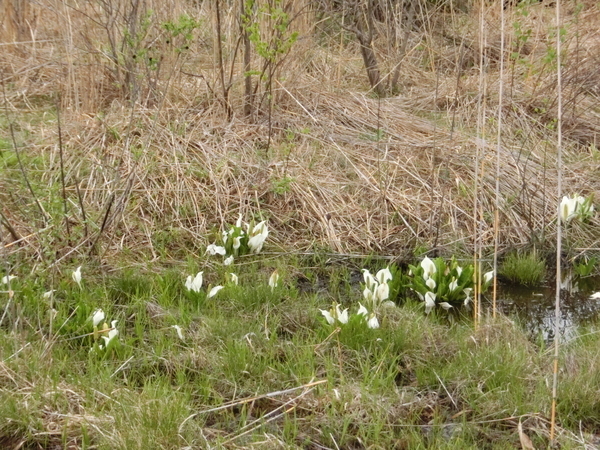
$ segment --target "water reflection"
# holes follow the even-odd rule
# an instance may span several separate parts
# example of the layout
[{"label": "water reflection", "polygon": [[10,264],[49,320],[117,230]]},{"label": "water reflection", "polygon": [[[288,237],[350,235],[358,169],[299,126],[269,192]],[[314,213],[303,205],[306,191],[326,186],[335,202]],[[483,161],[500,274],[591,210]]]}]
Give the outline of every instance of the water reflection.
[{"label": "water reflection", "polygon": [[[553,287],[527,288],[521,286],[499,285],[498,298],[498,307],[501,312],[508,316],[517,318],[520,323],[524,324],[529,334],[534,338],[542,337],[547,343],[554,339],[555,301],[555,291]],[[562,338],[567,340],[576,337],[578,326],[594,324],[600,315],[600,299],[593,299],[589,297],[600,285],[600,277],[589,277],[577,280],[567,276],[565,283],[561,283],[561,292],[560,296],[561,310],[559,324],[559,331]]]}]

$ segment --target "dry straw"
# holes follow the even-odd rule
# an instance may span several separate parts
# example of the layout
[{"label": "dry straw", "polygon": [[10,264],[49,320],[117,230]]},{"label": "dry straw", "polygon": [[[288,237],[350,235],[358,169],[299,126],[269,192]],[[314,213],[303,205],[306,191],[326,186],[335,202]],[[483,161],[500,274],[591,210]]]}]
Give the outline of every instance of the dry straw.
[{"label": "dry straw", "polygon": [[[404,34],[399,95],[375,100],[370,94],[357,47],[330,30],[313,25],[311,9],[298,8],[299,40],[286,58],[273,85],[272,146],[264,145],[269,128],[266,111],[257,111],[252,122],[242,118],[243,75],[236,47],[236,8],[222,10],[223,60],[231,77],[230,102],[234,114],[229,119],[223,105],[214,45],[214,25],[196,29],[194,45],[178,57],[166,43],[159,23],[183,12],[212,25],[215,13],[203,2],[198,7],[175,2],[172,12],[159,4],[145,4],[154,11],[153,24],[140,44],[145,49],[164,55],[159,72],[147,71],[142,64],[133,68],[139,89],[126,95],[117,81],[129,73],[110,59],[110,39],[122,39],[122,26],[107,29],[107,15],[95,3],[69,10],[52,1],[36,12],[34,42],[5,46],[0,58],[9,109],[19,128],[30,130],[15,137],[27,156],[42,155],[41,164],[26,169],[44,193],[43,205],[55,200],[60,156],[55,118],[44,99],[61,92],[65,190],[74,240],[71,248],[62,248],[59,257],[90,253],[90,242],[105,259],[118,261],[126,247],[132,257],[182,256],[207,244],[209,230],[235,220],[239,214],[269,216],[276,246],[307,252],[319,247],[345,253],[379,253],[397,256],[409,255],[415,247],[436,245],[441,253],[471,253],[477,239],[484,250],[496,245],[499,256],[508,248],[526,246],[555,232],[556,181],[555,156],[549,151],[552,117],[556,112],[554,85],[557,76],[548,70],[533,70],[545,48],[544,26],[549,11],[541,7],[520,20],[534,31],[526,48],[517,48],[525,64],[507,59],[504,74],[499,71],[496,6],[479,5],[486,28],[486,43],[478,44],[472,16],[447,19],[443,10],[423,16],[418,22],[427,26]],[[594,35],[581,32],[577,40],[567,35],[565,44],[577,58],[564,60],[564,73],[571,83],[563,93],[569,106],[565,113],[571,124],[563,130],[565,142],[565,186],[586,195],[599,191],[590,146],[600,127],[594,103]],[[42,259],[44,246],[61,244],[64,225],[42,230],[32,226],[34,199],[21,189],[22,175],[9,166],[0,178],[3,213],[12,232],[3,237],[8,252],[26,252]],[[492,143],[485,136],[473,137],[477,117],[490,118],[498,115],[500,84],[504,86],[501,142]],[[373,43],[389,76],[398,61],[389,58],[383,35]],[[571,234],[580,247],[599,248],[598,237],[581,228]],[[582,31],[589,30],[599,12],[591,4],[577,19]],[[478,55],[485,55],[487,90],[482,99]],[[7,192],[17,192],[29,199],[24,206]],[[499,130],[487,119],[487,134]],[[114,5],[124,9],[128,3],[115,0]],[[459,38],[449,44],[448,33]],[[446,39],[435,30],[446,29]]]}]

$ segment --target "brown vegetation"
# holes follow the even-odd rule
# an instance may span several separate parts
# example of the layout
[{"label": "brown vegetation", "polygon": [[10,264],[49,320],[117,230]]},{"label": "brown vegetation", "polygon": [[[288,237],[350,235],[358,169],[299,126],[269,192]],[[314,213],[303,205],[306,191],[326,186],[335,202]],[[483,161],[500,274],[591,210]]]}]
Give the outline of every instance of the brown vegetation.
[{"label": "brown vegetation", "polygon": [[[361,56],[361,44],[336,15],[342,10],[322,8],[307,0],[278,2],[289,13],[290,23],[274,32],[275,15],[253,11],[262,44],[282,50],[271,57],[260,56],[255,40],[247,51],[240,28],[240,1],[168,2],[111,0],[81,3],[39,1],[33,3],[5,0],[0,61],[3,97],[0,197],[3,242],[10,252],[25,252],[47,261],[88,254],[109,258],[127,248],[133,257],[181,257],[206,245],[209,234],[224,223],[233,223],[238,215],[269,217],[275,240],[285,249],[406,255],[420,247],[470,253],[478,236],[485,247],[493,242],[497,147],[500,153],[500,249],[552,242],[556,204],[556,114],[557,100],[552,8],[539,4],[506,9],[505,54],[501,55],[499,6],[465,3],[460,11],[451,2],[420,2],[418,10],[371,17],[372,50],[387,90],[372,89]],[[600,106],[600,11],[595,1],[563,6],[565,50],[563,64],[564,193],[596,194],[598,190]],[[583,249],[600,247],[593,223],[570,230],[571,245]],[[197,21],[191,41],[165,27],[164,23],[177,24],[184,14]],[[504,61],[501,146],[496,143],[501,57]],[[280,43],[299,33],[288,49]],[[473,218],[475,197],[481,209]]]}]

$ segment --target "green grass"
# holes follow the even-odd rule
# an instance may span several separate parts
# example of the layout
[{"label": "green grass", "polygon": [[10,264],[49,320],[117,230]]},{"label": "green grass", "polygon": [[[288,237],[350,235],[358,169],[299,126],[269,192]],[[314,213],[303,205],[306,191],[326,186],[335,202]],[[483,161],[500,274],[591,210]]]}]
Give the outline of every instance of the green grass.
[{"label": "green grass", "polygon": [[[550,400],[551,354],[528,341],[525,334],[506,319],[487,322],[475,330],[469,322],[448,323],[423,314],[422,305],[409,302],[380,316],[381,328],[373,330],[354,320],[338,328],[327,324],[318,310],[330,307],[332,299],[355,312],[360,293],[343,285],[343,269],[331,279],[336,288],[326,293],[300,292],[294,285],[299,270],[280,268],[281,284],[272,291],[266,283],[273,268],[256,263],[205,270],[204,290],[198,294],[185,291],[185,276],[198,270],[168,271],[156,274],[125,270],[108,275],[83,266],[83,289],[71,281],[69,273],[56,276],[54,299],[41,297],[50,286],[50,279],[20,275],[11,285],[15,293],[10,303],[3,293],[1,307],[6,313],[0,329],[0,441],[1,447],[130,449],[155,448],[443,448],[516,448],[520,445],[516,427],[520,419],[527,434],[539,448],[547,446]],[[586,433],[600,433],[596,395],[600,387],[598,337],[592,333],[566,349],[565,357],[574,360],[560,379],[559,427],[560,448],[576,448],[581,425]],[[119,341],[105,352],[94,351],[90,315],[99,306],[106,312],[106,321],[118,320]],[[206,298],[206,285],[223,283],[225,271],[234,271],[240,275],[240,286],[228,285],[213,298]],[[181,326],[184,339],[180,340],[173,325]],[[51,321],[51,307],[57,310]]]},{"label": "green grass", "polygon": [[527,286],[539,286],[544,280],[546,272],[546,267],[545,262],[535,250],[528,253],[513,252],[508,255],[502,263],[500,270],[500,275],[511,282]]}]

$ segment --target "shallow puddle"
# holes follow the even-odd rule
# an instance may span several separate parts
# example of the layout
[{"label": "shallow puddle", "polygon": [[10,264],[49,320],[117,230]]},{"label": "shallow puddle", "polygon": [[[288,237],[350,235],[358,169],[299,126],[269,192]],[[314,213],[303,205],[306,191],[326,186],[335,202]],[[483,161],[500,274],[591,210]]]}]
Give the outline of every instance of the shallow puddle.
[{"label": "shallow puddle", "polygon": [[[553,341],[555,331],[555,288],[548,286],[537,288],[527,288],[520,286],[500,285],[498,292],[498,307],[501,312],[510,317],[516,317],[526,328],[533,338],[541,337],[547,342]],[[568,340],[575,337],[579,326],[591,325],[595,323],[600,315],[600,299],[589,298],[592,294],[600,289],[600,277],[589,277],[570,283],[563,283],[560,298],[560,317],[559,326],[560,334],[563,340]],[[491,293],[486,296],[491,299]]]}]

